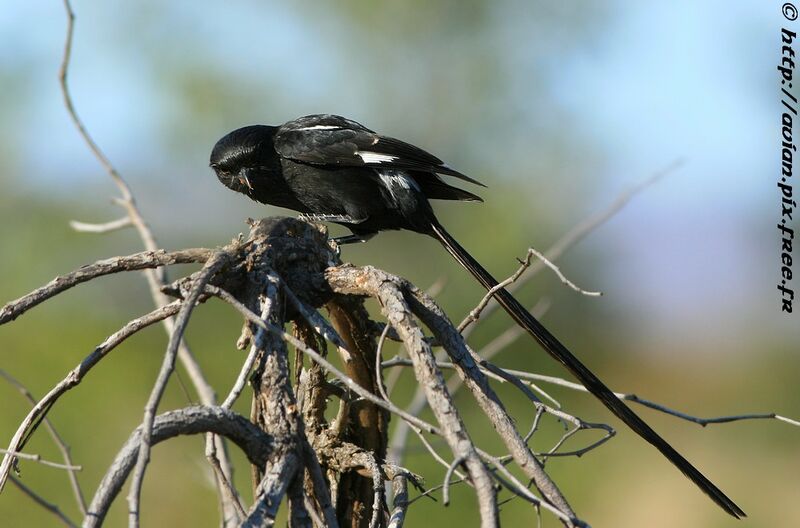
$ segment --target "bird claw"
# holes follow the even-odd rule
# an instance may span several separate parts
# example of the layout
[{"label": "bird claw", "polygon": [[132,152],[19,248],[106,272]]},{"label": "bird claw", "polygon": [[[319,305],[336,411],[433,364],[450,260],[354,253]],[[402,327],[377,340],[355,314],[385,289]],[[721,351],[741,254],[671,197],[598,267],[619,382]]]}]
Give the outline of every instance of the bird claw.
[{"label": "bird claw", "polygon": [[348,215],[334,214],[306,213],[302,213],[297,217],[302,220],[312,222],[332,222],[352,224],[356,224],[364,222],[367,218],[358,219]]},{"label": "bird claw", "polygon": [[338,246],[355,243],[361,243],[365,242],[374,236],[376,234],[372,233],[370,234],[362,235],[358,235],[354,234],[338,237],[332,239]]}]

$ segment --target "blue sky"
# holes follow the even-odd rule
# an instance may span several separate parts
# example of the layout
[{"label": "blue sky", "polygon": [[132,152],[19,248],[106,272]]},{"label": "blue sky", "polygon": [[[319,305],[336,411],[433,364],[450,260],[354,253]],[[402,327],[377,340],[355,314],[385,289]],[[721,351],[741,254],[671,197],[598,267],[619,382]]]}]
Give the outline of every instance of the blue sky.
[{"label": "blue sky", "polygon": [[[779,107],[777,63],[779,57],[780,5],[760,2],[626,2],[607,4],[600,25],[587,34],[560,35],[557,27],[549,28],[555,42],[576,41],[564,54],[554,45],[544,61],[527,46],[526,24],[537,11],[514,17],[515,2],[496,10],[494,33],[485,42],[503,48],[504,68],[515,70],[507,93],[523,118],[506,137],[499,133],[485,153],[466,148],[460,164],[491,165],[499,156],[518,167],[525,166],[527,145],[536,138],[537,108],[524,106],[526,90],[535,85],[549,93],[559,110],[540,119],[566,119],[574,131],[577,147],[561,151],[563,170],[556,180],[535,181],[536,189],[547,188],[540,202],[561,201],[576,189],[587,189],[568,216],[576,222],[607,204],[626,187],[682,157],[684,166],[641,196],[586,243],[586,252],[576,251],[574,259],[598,250],[614,262],[608,275],[585,286],[604,290],[609,308],[648,313],[643,334],[674,338],[675,327],[687,328],[686,334],[738,346],[729,329],[755,325],[797,339],[797,325],[778,311],[774,285],[778,275],[778,196],[776,188]],[[360,57],[343,57],[328,43],[343,20],[309,24],[300,11],[272,2],[268,9],[253,1],[203,6],[185,0],[167,5],[144,3],[134,11],[127,2],[77,2],[78,22],[71,79],[76,104],[93,134],[120,167],[140,166],[183,173],[204,169],[204,158],[176,167],[161,146],[163,135],[157,132],[178,103],[162,89],[148,58],[158,52],[178,60],[211,60],[237,80],[252,74],[254,86],[275,84],[275,70],[292,92],[273,104],[288,118],[323,105],[368,118],[375,108],[362,102],[370,92],[369,72],[362,72],[350,90],[340,65]],[[11,2],[0,13],[0,73],[26,72],[18,84],[26,92],[25,105],[16,105],[18,93],[5,89],[0,136],[14,145],[14,155],[25,173],[8,176],[15,186],[55,185],[66,194],[99,176],[98,168],[73,131],[61,103],[56,78],[65,21],[60,2]],[[436,107],[409,113],[403,125],[408,130],[431,126]],[[127,35],[129,10],[140,25],[147,22],[147,39],[139,44],[136,34]],[[589,172],[570,174],[584,156],[598,161]],[[414,56],[399,55],[397,64],[413,67]],[[459,129],[465,145],[475,145],[469,130]],[[501,108],[507,98],[486,101],[487,108]],[[453,57],[456,71],[469,58]],[[455,151],[459,138],[440,145]],[[366,124],[381,123],[377,115]]]}]

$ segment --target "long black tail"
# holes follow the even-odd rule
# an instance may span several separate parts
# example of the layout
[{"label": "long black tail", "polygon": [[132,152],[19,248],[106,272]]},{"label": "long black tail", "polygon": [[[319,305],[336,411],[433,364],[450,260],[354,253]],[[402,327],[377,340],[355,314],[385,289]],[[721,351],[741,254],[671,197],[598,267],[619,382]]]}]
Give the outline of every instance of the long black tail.
[{"label": "long black tail", "polygon": [[[595,396],[614,414],[645,440],[654,446],[673,464],[715,502],[723,509],[735,518],[746,517],[745,513],[730,499],[628,407],[537,320],[505,289],[500,289],[495,294],[495,298],[511,317],[522,327],[555,359],[563,365]],[[454,258],[478,280],[488,290],[499,284],[441,225],[434,221],[433,226],[434,235]]]}]

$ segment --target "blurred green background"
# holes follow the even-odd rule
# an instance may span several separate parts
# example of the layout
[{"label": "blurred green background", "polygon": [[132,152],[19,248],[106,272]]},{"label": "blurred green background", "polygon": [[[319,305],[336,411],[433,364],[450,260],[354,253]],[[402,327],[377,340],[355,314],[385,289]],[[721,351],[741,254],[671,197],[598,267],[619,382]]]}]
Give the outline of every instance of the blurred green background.
[{"label": "blurred green background", "polygon": [[[338,113],[426,148],[487,185],[484,204],[436,204],[439,215],[455,236],[498,276],[510,273],[528,245],[543,250],[585,218],[604,209],[624,190],[680,157],[686,164],[644,193],[560,260],[561,268],[580,286],[605,292],[601,299],[578,296],[545,272],[520,293],[526,304],[543,297],[553,302],[544,322],[610,385],[699,416],[769,412],[800,417],[798,318],[781,313],[776,286],[779,269],[778,219],[779,99],[777,65],[783,19],[777,4],[717,2],[577,2],[561,5],[531,0],[407,2],[120,2],[75,2],[78,17],[70,80],[76,105],[92,134],[129,182],[163,247],[216,246],[245,230],[244,218],[276,214],[222,188],[206,165],[211,145],[229,130],[250,123],[276,124],[312,112]],[[66,21],[60,2],[6,2],[0,22],[0,302],[15,299],[59,274],[100,258],[140,251],[140,242],[131,230],[104,235],[79,234],[68,228],[69,219],[102,222],[122,215],[110,201],[117,191],[70,126],[56,79]],[[800,430],[774,421],[741,422],[704,428],[642,409],[643,416],[744,508],[750,517],[740,523],[728,518],[657,454],[585,395],[552,388],[566,409],[590,421],[605,421],[620,429],[614,440],[580,459],[552,459],[547,465],[580,516],[597,526],[799,526]],[[41,396],[111,332],[152,307],[142,275],[108,277],[70,291],[0,329],[0,366]],[[119,348],[53,409],[49,416],[71,445],[85,492],[90,495],[121,443],[139,421],[165,345],[164,331],[154,326]],[[219,521],[201,437],[159,444],[144,483],[143,525],[212,526]],[[425,287],[447,277],[439,301],[456,321],[482,296],[479,287],[433,242],[408,233],[388,233],[343,253],[348,261],[379,266]],[[233,348],[241,321],[217,302],[198,309],[189,331],[189,341],[219,393],[228,391],[244,355]],[[471,491],[455,486],[451,507],[421,499],[410,511],[410,527],[445,522],[469,527],[478,524]],[[77,518],[64,472],[21,461],[24,482]],[[55,520],[9,485],[0,497],[0,525],[52,526]],[[522,338],[497,359],[499,365],[564,375],[536,346]],[[29,407],[12,387],[0,381],[0,436],[6,444]],[[457,398],[475,438],[498,454],[503,451],[466,393]],[[407,465],[434,485],[444,474],[414,442]],[[507,526],[534,526],[536,521],[526,504],[513,500],[502,507]],[[477,348],[510,324],[505,315],[495,315],[470,338]],[[513,390],[498,389],[524,429],[534,412]],[[25,449],[54,460],[59,456],[42,430]],[[160,409],[187,405],[186,397],[173,381]],[[546,449],[561,427],[549,421],[533,446]],[[396,392],[396,403],[406,403],[414,387],[408,372]],[[126,504],[118,498],[108,525],[124,524]],[[247,467],[240,464],[236,483],[249,490]]]}]

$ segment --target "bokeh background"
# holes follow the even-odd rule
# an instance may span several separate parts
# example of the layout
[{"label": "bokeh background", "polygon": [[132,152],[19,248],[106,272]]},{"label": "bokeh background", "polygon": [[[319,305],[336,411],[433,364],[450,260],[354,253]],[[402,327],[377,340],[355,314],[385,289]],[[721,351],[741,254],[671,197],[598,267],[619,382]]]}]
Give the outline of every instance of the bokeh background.
[{"label": "bokeh background", "polygon": [[[581,297],[543,273],[520,294],[528,304],[545,297],[553,304],[544,320],[610,385],[700,416],[764,412],[800,417],[798,316],[780,312],[778,219],[780,27],[787,25],[776,2],[544,2],[532,0],[407,2],[128,2],[75,2],[77,21],[70,80],[75,103],[93,136],[130,183],[163,248],[221,245],[245,229],[244,218],[276,214],[222,188],[206,165],[211,145],[228,130],[252,123],[276,124],[312,112],[338,113],[426,148],[487,185],[484,204],[437,204],[437,211],[454,235],[497,275],[508,274],[529,245],[545,250],[575,224],[607,207],[621,192],[680,158],[685,163],[640,196],[559,260],[563,270],[582,287],[604,291],[603,298]],[[121,216],[110,200],[117,191],[73,129],[63,106],[56,77],[65,33],[65,14],[59,1],[9,2],[0,13],[0,302],[17,298],[55,276],[97,259],[141,250],[132,230],[103,235],[78,234],[68,227],[69,219],[102,222]],[[657,454],[585,395],[553,389],[567,409],[590,421],[606,421],[620,429],[616,439],[580,459],[554,459],[547,464],[579,514],[596,526],[800,526],[800,430],[776,421],[741,422],[704,428],[644,409],[642,414],[751,515],[740,523],[728,518]],[[0,329],[0,366],[40,396],[122,323],[152,308],[141,274],[108,278],[77,288]],[[166,342],[162,329],[153,327],[113,353],[49,415],[72,446],[86,492],[91,493],[117,449],[139,420]],[[199,437],[158,445],[145,482],[143,525],[212,526],[217,523],[216,505]],[[439,301],[457,320],[480,298],[480,290],[434,242],[407,233],[388,233],[343,253],[353,263],[378,265],[424,287],[446,277]],[[243,355],[233,347],[241,321],[223,307],[212,303],[198,311],[189,330],[190,343],[220,393],[228,390]],[[455,487],[451,508],[423,499],[410,510],[409,525],[478,524],[471,491]],[[24,481],[77,518],[64,473],[22,461]],[[0,496],[0,525],[51,526],[55,520],[10,486]],[[497,359],[501,365],[563,375],[534,345],[522,338]],[[0,437],[4,446],[29,407],[13,388],[0,381]],[[479,420],[468,394],[458,397],[476,439],[502,452],[489,429]],[[443,472],[415,445],[406,464],[435,484]],[[528,506],[514,500],[502,508],[508,527],[535,524]],[[496,315],[470,338],[478,347],[510,324],[504,315]],[[528,424],[533,411],[512,392],[502,392],[521,424]],[[27,450],[58,459],[46,435],[40,432]],[[173,382],[161,409],[186,405],[186,397]],[[396,403],[408,401],[414,382],[405,374]],[[125,500],[118,500],[108,525],[124,523]],[[560,427],[552,422],[534,447],[545,448]],[[248,471],[241,465],[236,482],[248,491]]]}]

